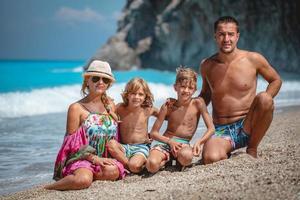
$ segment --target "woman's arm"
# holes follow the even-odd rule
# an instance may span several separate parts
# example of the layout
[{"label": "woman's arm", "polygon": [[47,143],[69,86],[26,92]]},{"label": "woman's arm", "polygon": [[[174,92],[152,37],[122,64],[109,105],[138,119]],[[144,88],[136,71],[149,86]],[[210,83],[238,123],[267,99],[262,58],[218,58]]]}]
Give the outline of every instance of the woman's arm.
[{"label": "woman's arm", "polygon": [[70,105],[68,110],[67,117],[66,131],[68,134],[72,134],[73,133],[80,127],[81,123],[81,114],[82,110],[81,106],[77,103],[74,103]]},{"label": "woman's arm", "polygon": [[90,154],[86,156],[85,159],[89,161],[94,165],[104,166],[107,165],[114,165],[116,164],[116,160],[115,159],[107,158],[103,158],[93,154]]}]

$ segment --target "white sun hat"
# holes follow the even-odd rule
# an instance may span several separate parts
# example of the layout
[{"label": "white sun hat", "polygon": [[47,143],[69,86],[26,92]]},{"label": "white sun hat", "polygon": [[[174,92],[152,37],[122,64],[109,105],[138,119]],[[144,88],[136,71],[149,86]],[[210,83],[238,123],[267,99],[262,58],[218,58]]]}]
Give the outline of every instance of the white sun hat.
[{"label": "white sun hat", "polygon": [[113,83],[115,80],[114,75],[112,73],[111,68],[108,62],[103,61],[99,60],[93,60],[89,65],[87,69],[83,74],[84,77],[89,76],[95,76],[104,77],[110,79]]}]

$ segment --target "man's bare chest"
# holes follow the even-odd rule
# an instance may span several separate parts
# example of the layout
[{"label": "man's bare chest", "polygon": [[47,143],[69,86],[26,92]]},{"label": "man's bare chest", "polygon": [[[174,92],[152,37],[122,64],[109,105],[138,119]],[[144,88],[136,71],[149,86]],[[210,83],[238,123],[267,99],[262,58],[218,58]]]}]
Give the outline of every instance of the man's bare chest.
[{"label": "man's bare chest", "polygon": [[220,92],[230,90],[235,90],[242,91],[250,89],[256,86],[256,71],[254,68],[247,66],[230,66],[230,67],[219,65],[221,66],[216,66],[211,68],[207,74],[206,78],[210,88],[213,92]]}]

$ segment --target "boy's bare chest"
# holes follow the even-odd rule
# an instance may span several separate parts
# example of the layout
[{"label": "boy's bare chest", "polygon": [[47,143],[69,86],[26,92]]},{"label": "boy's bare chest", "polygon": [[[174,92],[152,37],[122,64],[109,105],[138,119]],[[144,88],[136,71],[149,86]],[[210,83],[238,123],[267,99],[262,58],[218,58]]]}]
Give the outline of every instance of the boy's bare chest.
[{"label": "boy's bare chest", "polygon": [[124,125],[129,128],[139,127],[141,126],[143,127],[147,125],[147,122],[148,116],[143,112],[135,113],[128,113],[121,115],[120,116],[121,121],[122,123],[120,124]]},{"label": "boy's bare chest", "polygon": [[168,121],[172,123],[181,124],[188,123],[192,122],[197,119],[197,114],[198,116],[197,110],[196,110],[192,108],[186,109],[182,108],[178,107],[180,108],[173,108],[173,109],[168,116]]}]

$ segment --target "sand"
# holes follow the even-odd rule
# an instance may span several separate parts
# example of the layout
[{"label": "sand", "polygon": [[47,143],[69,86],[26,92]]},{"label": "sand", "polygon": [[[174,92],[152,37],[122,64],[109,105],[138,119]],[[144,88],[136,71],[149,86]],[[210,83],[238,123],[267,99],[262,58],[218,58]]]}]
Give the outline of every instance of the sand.
[{"label": "sand", "polygon": [[223,161],[208,165],[200,165],[197,157],[193,166],[182,171],[178,171],[175,167],[168,167],[154,175],[132,175],[127,177],[123,180],[115,182],[101,181],[94,182],[90,188],[84,190],[74,191],[50,191],[43,189],[43,185],[28,190],[5,196],[1,196],[0,199],[44,199],[48,200],[57,199],[68,199],[72,200],[79,199],[153,199],[157,200],[162,199],[247,199],[300,199],[300,106],[281,109],[277,109],[272,123],[258,150],[259,158],[255,159],[247,155],[244,148],[234,152],[231,158]]}]

